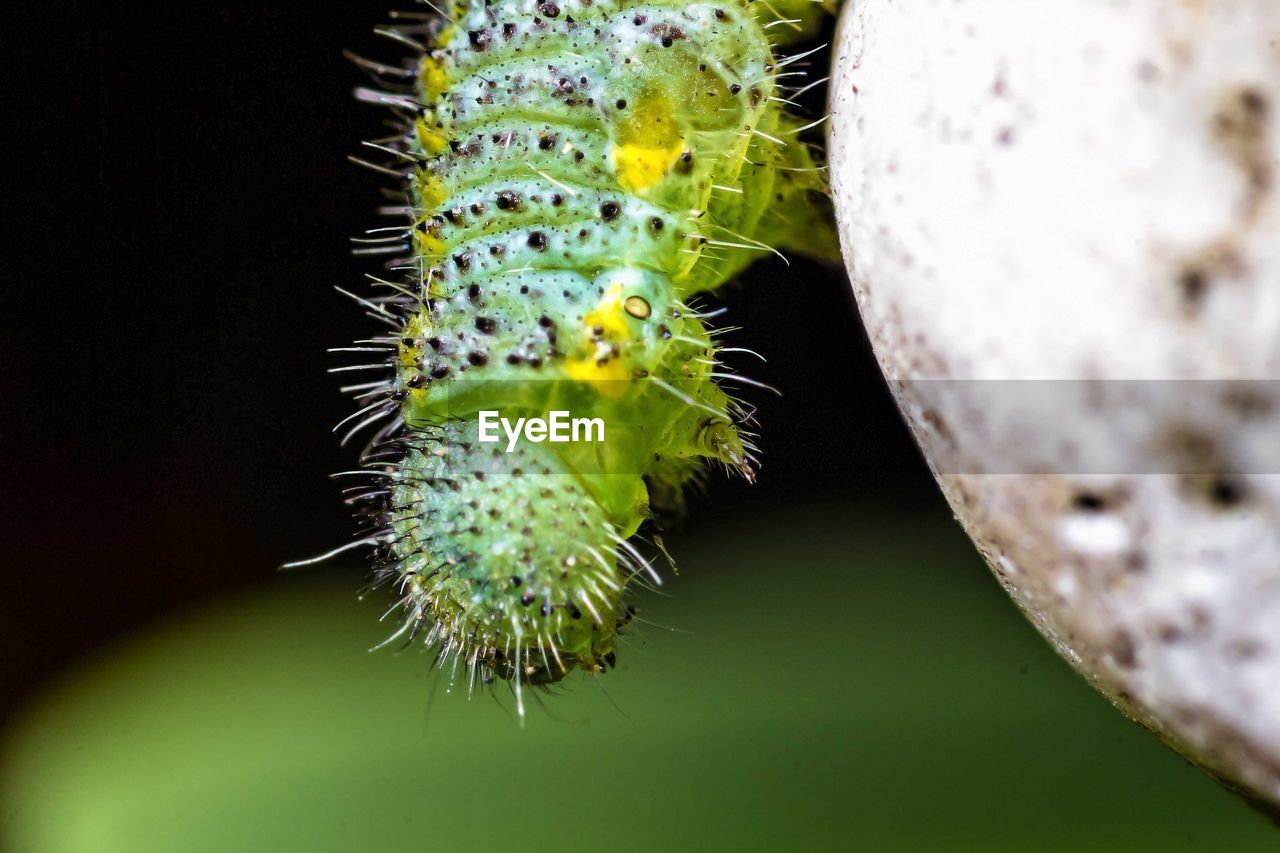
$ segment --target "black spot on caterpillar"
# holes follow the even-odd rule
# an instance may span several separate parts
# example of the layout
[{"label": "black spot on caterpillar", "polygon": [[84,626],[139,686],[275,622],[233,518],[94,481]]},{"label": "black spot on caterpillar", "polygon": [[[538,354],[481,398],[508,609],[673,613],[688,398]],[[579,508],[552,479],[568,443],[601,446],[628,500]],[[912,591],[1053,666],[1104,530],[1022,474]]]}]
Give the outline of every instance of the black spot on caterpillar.
[{"label": "black spot on caterpillar", "polygon": [[[809,248],[831,239],[822,186],[798,121],[783,111],[784,76],[799,73],[774,48],[816,20],[821,7],[801,0],[622,4],[616,0],[512,0],[455,3],[447,16],[406,16],[385,34],[416,49],[410,61],[394,66],[355,58],[378,82],[357,94],[392,110],[398,132],[370,145],[388,156],[372,167],[404,179],[403,200],[388,212],[408,217],[407,227],[370,232],[369,250],[396,256],[377,296],[355,297],[384,331],[357,344],[390,370],[387,379],[352,387],[361,406],[339,426],[350,436],[376,426],[358,475],[373,482],[348,494],[368,524],[364,540],[378,552],[376,582],[395,584],[406,616],[397,636],[423,636],[442,664],[465,667],[470,684],[508,678],[515,685],[553,683],[575,668],[596,672],[614,664],[614,640],[633,612],[622,601],[629,586],[659,578],[631,538],[655,514],[679,510],[682,486],[710,459],[753,479],[755,460],[747,412],[719,384],[738,378],[720,364],[715,333],[692,303],[760,255],[784,247]],[[563,409],[607,424],[609,439],[601,444],[543,443],[525,436],[507,448],[481,440],[479,416],[485,409],[530,419]]]}]

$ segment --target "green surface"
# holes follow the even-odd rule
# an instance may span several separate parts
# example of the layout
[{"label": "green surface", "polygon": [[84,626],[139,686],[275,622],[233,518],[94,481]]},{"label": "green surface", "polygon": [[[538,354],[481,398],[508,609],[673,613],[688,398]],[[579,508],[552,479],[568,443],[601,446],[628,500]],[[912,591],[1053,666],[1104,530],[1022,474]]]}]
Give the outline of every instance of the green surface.
[{"label": "green surface", "polygon": [[5,735],[0,795],[5,849],[19,851],[251,851],[864,849],[869,850],[1268,850],[1280,847],[1280,832],[1114,711],[1049,651],[986,574],[955,528],[863,521],[851,510],[827,519],[761,518],[711,541],[681,541],[682,575],[667,582],[673,598],[647,597],[640,616],[688,631],[646,626],[620,649],[620,670],[596,679],[584,675],[531,709],[523,729],[512,720],[510,699],[433,692],[426,659],[417,653],[364,652],[385,630],[373,623],[382,601],[355,602],[349,585],[303,575],[280,579],[269,591],[215,606],[126,644],[55,687]]}]

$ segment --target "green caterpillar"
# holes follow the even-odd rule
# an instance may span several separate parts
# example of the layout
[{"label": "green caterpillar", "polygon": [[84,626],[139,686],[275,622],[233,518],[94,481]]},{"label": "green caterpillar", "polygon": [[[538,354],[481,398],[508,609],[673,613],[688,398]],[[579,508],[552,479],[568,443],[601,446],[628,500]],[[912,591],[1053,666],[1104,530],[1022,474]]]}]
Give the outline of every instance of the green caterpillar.
[{"label": "green caterpillar", "polygon": [[[395,253],[404,281],[375,280],[390,292],[361,302],[388,330],[354,348],[384,353],[391,378],[355,388],[364,405],[340,426],[384,423],[365,454],[363,470],[377,485],[350,495],[366,509],[381,564],[379,579],[397,584],[407,616],[398,636],[423,631],[442,662],[467,667],[470,682],[509,679],[515,685],[555,683],[574,668],[597,672],[615,662],[614,638],[630,616],[623,593],[653,569],[629,540],[655,514],[679,511],[682,487],[708,459],[753,478],[751,436],[738,428],[748,415],[716,382],[734,377],[719,364],[713,333],[690,299],[723,283],[762,252],[785,246],[828,257],[834,252],[822,181],[798,132],[805,129],[782,109],[783,76],[797,71],[774,52],[778,45],[812,32],[824,8],[807,0],[637,3],[617,0],[460,0],[446,13],[405,17],[385,34],[421,50],[409,66],[389,66],[356,58],[381,84],[360,96],[391,107],[402,131],[372,144],[395,159],[374,167],[407,179],[404,204],[391,210],[411,220],[370,250]],[[492,409],[513,420],[563,411],[601,421],[606,441],[552,443],[525,436],[495,444],[482,441],[480,413]]]}]

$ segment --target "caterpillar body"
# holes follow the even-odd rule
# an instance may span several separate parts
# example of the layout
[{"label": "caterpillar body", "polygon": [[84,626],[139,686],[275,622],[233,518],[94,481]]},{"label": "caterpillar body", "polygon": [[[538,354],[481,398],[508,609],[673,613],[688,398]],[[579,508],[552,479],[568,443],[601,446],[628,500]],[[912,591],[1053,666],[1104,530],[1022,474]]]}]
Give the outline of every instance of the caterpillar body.
[{"label": "caterpillar body", "polygon": [[[623,592],[653,570],[630,540],[654,514],[678,510],[682,486],[709,459],[753,478],[754,458],[744,410],[716,381],[733,378],[719,362],[714,334],[690,300],[727,280],[761,252],[784,246],[830,255],[824,191],[798,121],[780,108],[788,60],[775,56],[776,45],[813,29],[822,6],[803,0],[622,2],[618,0],[459,0],[446,13],[404,16],[384,34],[415,47],[416,55],[398,67],[355,58],[380,84],[357,95],[392,108],[398,120],[395,137],[368,143],[393,159],[367,164],[405,179],[403,202],[387,212],[408,216],[409,226],[370,233],[370,251],[391,253],[403,280],[374,279],[389,292],[358,301],[389,330],[355,348],[384,354],[388,379],[355,387],[361,407],[340,426],[380,426],[362,460],[376,484],[349,497],[367,513],[380,567],[376,578],[397,584],[406,615],[398,636],[422,633],[443,662],[466,666],[470,680],[549,684],[576,668],[597,672],[615,662],[614,637],[629,618]],[[480,440],[478,414],[491,409],[529,418],[561,410],[602,419],[609,433],[604,443],[543,443],[523,436],[508,449]]]}]

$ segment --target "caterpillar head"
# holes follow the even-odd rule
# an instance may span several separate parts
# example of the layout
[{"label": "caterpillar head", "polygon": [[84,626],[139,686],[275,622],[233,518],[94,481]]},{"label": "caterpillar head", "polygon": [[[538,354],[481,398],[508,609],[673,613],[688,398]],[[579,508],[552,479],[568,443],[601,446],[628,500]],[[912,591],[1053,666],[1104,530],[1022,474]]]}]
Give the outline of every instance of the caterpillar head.
[{"label": "caterpillar head", "polygon": [[478,443],[470,425],[449,424],[428,439],[418,436],[401,461],[391,492],[391,557],[413,619],[429,627],[428,643],[438,643],[442,660],[454,656],[486,680],[495,677],[535,684],[554,683],[575,667],[597,672],[614,662],[613,640],[622,622],[620,599],[624,585],[617,554],[620,541],[597,501],[552,453],[527,443],[511,451]]}]

